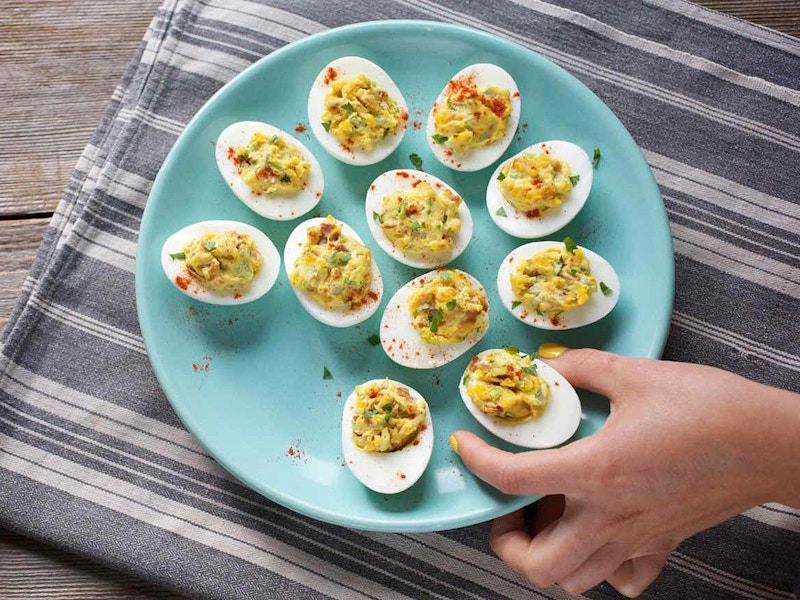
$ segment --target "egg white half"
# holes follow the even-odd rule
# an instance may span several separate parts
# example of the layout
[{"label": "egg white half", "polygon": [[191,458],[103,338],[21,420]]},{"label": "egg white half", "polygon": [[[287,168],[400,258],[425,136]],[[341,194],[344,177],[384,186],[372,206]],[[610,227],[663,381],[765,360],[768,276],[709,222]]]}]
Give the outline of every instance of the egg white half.
[{"label": "egg white half", "polygon": [[[161,250],[161,264],[165,274],[171,283],[183,293],[193,299],[213,304],[224,305],[244,304],[256,300],[266,294],[273,286],[280,270],[281,260],[277,249],[271,240],[262,232],[251,225],[234,221],[213,220],[194,223],[172,234],[164,243]],[[241,234],[248,234],[254,241],[263,258],[262,266],[247,289],[238,293],[213,291],[203,288],[189,273],[183,260],[171,258],[170,254],[180,254],[189,242],[207,233],[222,234],[231,230]]]},{"label": "egg white half", "polygon": [[[531,239],[546,236],[562,228],[575,218],[583,207],[591,190],[593,179],[593,169],[589,158],[585,151],[576,145],[565,141],[554,140],[534,144],[499,165],[489,180],[486,196],[487,209],[494,223],[503,231],[518,238]],[[548,209],[538,217],[529,217],[520,212],[503,198],[497,178],[502,168],[512,160],[524,153],[539,154],[546,149],[553,156],[564,160],[569,164],[572,175],[579,175],[580,179],[569,192],[560,206]],[[501,216],[504,211],[507,216]]]},{"label": "egg white half", "polygon": [[[354,390],[345,402],[342,419],[342,446],[344,460],[355,477],[371,490],[384,494],[392,494],[401,492],[410,487],[421,477],[430,460],[433,447],[433,426],[429,406],[426,417],[426,429],[417,436],[418,444],[412,443],[397,451],[382,453],[364,451],[355,446],[352,437],[352,421],[356,400],[356,394]],[[422,399],[421,395],[414,389],[404,384],[390,380],[391,383],[408,388],[411,397]],[[372,380],[378,382],[383,380]]]},{"label": "egg white half", "polygon": [[[241,121],[228,126],[220,135],[216,144],[216,161],[223,178],[237,197],[252,210],[268,219],[277,220],[289,220],[302,216],[314,208],[321,199],[324,188],[324,177],[321,167],[312,152],[293,136],[269,124],[255,121]],[[238,173],[238,169],[232,158],[229,157],[231,147],[235,151],[238,147],[247,146],[254,133],[261,133],[267,136],[279,135],[297,148],[311,165],[308,180],[304,188],[294,194],[282,194],[258,195],[246,184]]]},{"label": "egg white half", "polygon": [[[512,303],[518,300],[511,289],[510,277],[521,260],[526,259],[540,251],[552,247],[563,247],[563,243],[554,241],[541,241],[525,244],[515,249],[504,258],[498,272],[497,285],[500,298],[504,306],[519,320],[538,329],[557,330],[577,328],[597,321],[609,314],[618,301],[621,290],[620,280],[614,269],[603,257],[592,251],[580,246],[589,262],[591,274],[596,280],[598,285],[597,291],[591,294],[587,302],[583,305],[558,316],[558,324],[554,324],[546,317],[529,312],[521,303],[512,309]],[[605,296],[600,289],[600,282],[604,282],[611,290],[611,295]]]},{"label": "egg white half", "polygon": [[456,259],[466,248],[470,241],[473,231],[473,219],[464,198],[458,208],[458,214],[462,224],[461,228],[454,238],[454,246],[449,252],[420,255],[405,254],[397,248],[385,234],[380,224],[374,219],[374,213],[381,214],[383,198],[391,193],[413,188],[414,184],[423,180],[438,190],[447,189],[455,196],[462,197],[453,188],[438,178],[425,172],[414,170],[401,169],[386,172],[377,177],[371,185],[367,192],[365,205],[367,222],[373,236],[380,247],[399,262],[417,268],[433,268],[441,266]]},{"label": "egg white half", "polygon": [[[361,166],[377,163],[391,154],[401,142],[407,129],[408,119],[408,110],[406,102],[398,87],[391,78],[381,67],[366,59],[354,56],[347,56],[336,59],[324,67],[313,83],[308,98],[308,115],[310,127],[320,144],[331,156],[350,165]],[[322,115],[325,111],[325,98],[330,88],[330,82],[326,83],[330,69],[334,70],[336,79],[351,79],[363,74],[376,83],[377,87],[387,92],[395,101],[403,116],[395,132],[378,142],[370,152],[356,150],[352,151],[344,148],[339,140],[322,126]]]},{"label": "egg white half", "polygon": [[[303,291],[290,284],[292,289],[304,309],[313,317],[324,324],[336,327],[349,327],[365,320],[374,314],[380,304],[383,293],[383,283],[381,274],[373,258],[372,263],[372,279],[370,290],[377,295],[377,299],[366,303],[354,309],[342,308],[328,308],[320,305],[313,298]],[[326,219],[319,217],[307,220],[299,224],[292,232],[288,238],[284,250],[284,267],[288,277],[294,270],[295,260],[301,255],[303,246],[306,240],[306,233],[308,229],[317,225]],[[364,244],[359,235],[348,225],[342,221],[338,221],[342,226],[342,233]]]},{"label": "egg white half", "polygon": [[512,76],[502,68],[494,64],[480,63],[466,67],[454,75],[448,82],[466,76],[474,75],[474,81],[477,87],[493,86],[508,89],[511,95],[511,101],[512,111],[508,118],[505,134],[501,139],[488,147],[475,149],[462,153],[448,153],[448,147],[434,141],[432,137],[436,132],[433,110],[446,101],[447,84],[443,89],[434,104],[428,116],[426,127],[426,135],[427,141],[434,155],[441,163],[450,168],[461,171],[476,171],[487,167],[499,159],[508,147],[516,134],[519,121],[521,104],[518,87]]},{"label": "egg white half", "polygon": [[[538,449],[554,447],[568,440],[576,431],[580,423],[582,411],[580,400],[574,388],[559,372],[542,361],[535,359],[538,375],[550,385],[550,399],[541,416],[523,423],[510,423],[483,413],[475,405],[467,393],[463,375],[459,387],[460,394],[467,409],[480,424],[494,435],[513,444],[527,448]],[[481,356],[492,350],[488,350],[477,355]]]},{"label": "egg white half", "polygon": [[[434,275],[436,271],[431,271],[412,280],[397,291],[388,303],[382,317],[380,331],[381,344],[387,355],[395,362],[403,366],[418,369],[429,369],[443,366],[460,356],[481,340],[488,330],[488,320],[485,329],[475,331],[462,341],[452,344],[427,344],[413,326],[407,302],[409,294]],[[486,296],[483,286],[471,275],[461,271],[476,289]]]}]

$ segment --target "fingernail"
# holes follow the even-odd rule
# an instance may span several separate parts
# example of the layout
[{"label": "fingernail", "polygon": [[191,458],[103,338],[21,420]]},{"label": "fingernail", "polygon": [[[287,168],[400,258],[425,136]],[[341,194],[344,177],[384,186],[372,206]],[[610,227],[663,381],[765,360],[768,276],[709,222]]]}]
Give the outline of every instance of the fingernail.
[{"label": "fingernail", "polygon": [[568,348],[560,344],[555,343],[545,342],[540,345],[538,349],[537,356],[541,358],[549,359],[558,357],[565,352]]},{"label": "fingernail", "polygon": [[457,455],[458,453],[458,444],[457,440],[453,434],[449,438],[449,442],[453,450]]}]

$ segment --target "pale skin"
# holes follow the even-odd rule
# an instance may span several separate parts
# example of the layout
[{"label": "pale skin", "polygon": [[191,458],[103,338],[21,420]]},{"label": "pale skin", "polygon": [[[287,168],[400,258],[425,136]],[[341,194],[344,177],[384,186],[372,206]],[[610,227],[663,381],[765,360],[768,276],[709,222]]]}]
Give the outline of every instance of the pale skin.
[{"label": "pale skin", "polygon": [[468,431],[454,433],[457,451],[464,463],[475,475],[507,494],[543,495],[531,532],[525,529],[522,510],[494,520],[490,535],[491,547],[503,561],[541,588],[557,583],[566,591],[577,595],[606,580],[628,598],[640,595],[661,572],[671,551],[683,540],[759,504],[773,501],[800,508],[800,395],[762,385],[725,371],[693,364],[627,358],[590,349],[571,350],[546,361],[578,388],[595,391],[610,398],[611,412],[605,425],[595,434],[557,449],[510,453],[496,449]]}]

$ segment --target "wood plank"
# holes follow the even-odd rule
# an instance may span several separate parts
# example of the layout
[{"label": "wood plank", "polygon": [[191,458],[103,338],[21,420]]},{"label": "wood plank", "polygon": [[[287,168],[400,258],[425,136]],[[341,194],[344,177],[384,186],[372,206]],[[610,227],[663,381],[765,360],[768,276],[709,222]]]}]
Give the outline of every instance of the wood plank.
[{"label": "wood plank", "polygon": [[800,0],[693,0],[698,4],[729,14],[738,18],[762,25],[796,37],[800,37]]},{"label": "wood plank", "polygon": [[0,288],[0,328],[4,327],[15,304],[25,279],[35,258],[38,248],[47,229],[50,218],[34,218],[36,219],[6,220],[0,220]]}]

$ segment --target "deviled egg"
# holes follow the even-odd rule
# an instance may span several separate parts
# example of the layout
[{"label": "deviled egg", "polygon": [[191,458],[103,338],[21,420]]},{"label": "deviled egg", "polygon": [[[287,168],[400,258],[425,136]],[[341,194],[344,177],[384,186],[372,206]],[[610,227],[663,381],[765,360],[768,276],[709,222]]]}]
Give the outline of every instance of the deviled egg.
[{"label": "deviled egg", "polygon": [[580,423],[582,410],[578,395],[568,381],[554,369],[547,364],[509,347],[484,351],[472,358],[459,384],[459,390],[466,407],[476,420],[494,435],[511,443],[528,448],[549,448],[567,441],[576,431]]},{"label": "deviled egg", "polygon": [[294,292],[304,309],[313,317],[323,323],[336,327],[346,327],[354,325],[370,317],[378,308],[383,292],[383,284],[381,274],[371,255],[371,251],[351,227],[329,215],[327,218],[312,218],[298,225],[288,237],[284,250],[285,268]]},{"label": "deviled egg", "polygon": [[169,281],[183,293],[194,299],[209,303],[223,305],[242,304],[256,300],[266,294],[274,284],[280,269],[280,256],[274,244],[265,234],[251,225],[234,221],[204,221],[187,226],[173,234],[163,244],[161,252],[161,265]]},{"label": "deviled egg", "polygon": [[268,219],[279,220],[290,220],[305,214],[315,207],[322,197],[324,186],[324,178],[321,167],[311,151],[291,135],[269,124],[255,121],[242,121],[228,126],[220,135],[216,144],[216,161],[223,178],[237,197],[249,208]]},{"label": "deviled egg", "polygon": [[473,64],[459,71],[447,84],[434,103],[428,117],[426,128],[427,140],[436,158],[447,167],[462,171],[476,171],[491,165],[505,152],[515,135],[520,115],[520,96],[516,82],[505,70],[494,64]]},{"label": "deviled egg", "polygon": [[420,369],[437,368],[455,359],[477,343],[485,334],[489,325],[489,305],[485,290],[475,278],[463,271],[452,269],[440,269],[425,274],[412,280],[397,291],[387,305],[381,322],[380,337],[383,349],[392,360],[403,366]]},{"label": "deviled egg", "polygon": [[347,56],[335,60],[326,66],[315,79],[308,97],[308,117],[312,131],[323,148],[336,159],[352,165],[368,165],[381,161],[394,151],[404,136],[408,122],[408,108],[400,91],[389,75],[375,63],[361,57]]},{"label": "deviled egg", "polygon": [[564,227],[575,217],[585,204],[592,186],[593,172],[591,161],[583,149],[569,142],[556,140],[534,144],[501,164],[494,172],[488,183],[486,197],[487,208],[492,219],[499,228],[515,237],[531,239],[546,236]]},{"label": "deviled egg", "polygon": [[612,266],[599,255],[587,249],[577,246],[571,238],[566,238],[564,242],[546,241],[528,243],[512,251],[503,261],[498,272],[497,285],[500,298],[506,308],[519,320],[529,325],[542,329],[571,329],[592,323],[606,316],[615,306],[620,294],[620,280]]},{"label": "deviled egg", "polygon": [[383,494],[394,494],[409,488],[419,479],[430,461],[433,445],[433,425],[427,403],[417,391],[406,385],[387,379],[375,379],[357,386],[345,402],[342,420],[342,444],[344,460],[351,471],[366,487]]},{"label": "deviled egg", "polygon": [[365,206],[368,225],[378,245],[391,256],[403,264],[420,268],[432,268],[440,266],[457,258],[469,244],[473,230],[473,222],[468,206],[453,188],[436,177],[425,172],[413,170],[394,170],[383,173],[376,178],[367,191]]}]

